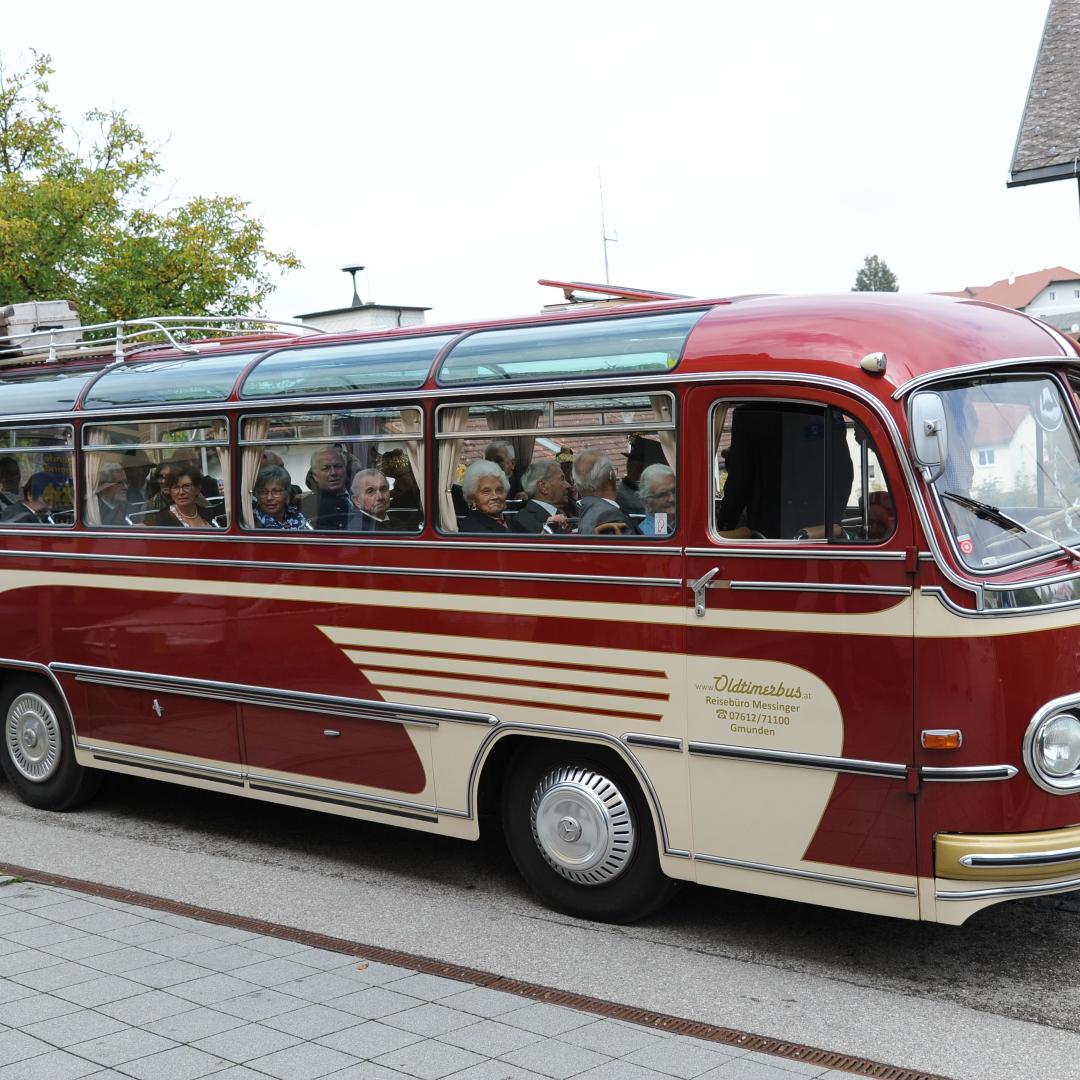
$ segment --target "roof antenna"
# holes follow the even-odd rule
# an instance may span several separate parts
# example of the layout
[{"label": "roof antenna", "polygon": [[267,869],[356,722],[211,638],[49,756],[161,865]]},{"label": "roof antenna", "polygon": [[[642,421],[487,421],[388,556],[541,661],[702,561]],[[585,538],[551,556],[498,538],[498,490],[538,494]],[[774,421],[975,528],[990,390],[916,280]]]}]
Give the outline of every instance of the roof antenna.
[{"label": "roof antenna", "polygon": [[598,180],[601,215],[603,249],[604,253],[604,280],[605,284],[610,284],[610,280],[608,262],[608,251],[607,246],[609,242],[618,242],[617,230],[613,230],[614,234],[611,238],[607,235],[605,218],[602,183],[602,176],[601,169],[598,165]]},{"label": "roof antenna", "polygon": [[358,294],[356,282],[356,274],[366,269],[363,265],[355,264],[351,264],[342,268],[343,272],[350,273],[352,279],[353,289],[353,296],[351,304],[351,308],[359,308],[363,306],[362,302]]}]

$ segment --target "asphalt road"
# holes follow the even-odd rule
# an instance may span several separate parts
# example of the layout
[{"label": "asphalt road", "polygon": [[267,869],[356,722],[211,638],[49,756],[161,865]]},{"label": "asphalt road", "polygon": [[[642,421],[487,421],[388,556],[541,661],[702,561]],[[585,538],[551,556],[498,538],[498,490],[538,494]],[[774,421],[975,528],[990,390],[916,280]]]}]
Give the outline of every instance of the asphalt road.
[{"label": "asphalt road", "polygon": [[495,827],[478,845],[169,785],[111,776],[95,802],[73,813],[51,814],[26,807],[0,782],[0,860],[429,956],[585,994],[971,1080],[1080,1076],[1080,897],[1021,901],[990,908],[959,928],[895,921],[697,887],[685,887],[669,907],[638,927],[608,927],[566,918],[541,908],[522,887]]}]

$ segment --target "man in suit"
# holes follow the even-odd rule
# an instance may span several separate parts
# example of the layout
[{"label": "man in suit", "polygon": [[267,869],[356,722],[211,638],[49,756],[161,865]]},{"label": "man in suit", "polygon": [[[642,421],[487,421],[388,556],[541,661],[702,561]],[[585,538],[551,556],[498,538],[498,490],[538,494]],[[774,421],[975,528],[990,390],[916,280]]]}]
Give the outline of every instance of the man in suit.
[{"label": "man in suit", "polygon": [[552,458],[532,462],[525,471],[522,482],[524,490],[529,500],[525,506],[509,519],[511,531],[536,534],[551,534],[569,531],[569,524],[564,512],[571,487],[558,462]]},{"label": "man in suit", "polygon": [[347,467],[344,453],[337,446],[327,446],[313,452],[308,484],[311,489],[301,500],[301,511],[316,530],[342,530],[348,527],[349,518],[354,508],[346,487]]},{"label": "man in suit", "polygon": [[131,524],[126,514],[129,487],[125,469],[119,464],[107,464],[102,467],[96,492],[98,501],[100,523],[105,526],[125,526]]},{"label": "man in suit", "polygon": [[368,468],[359,471],[355,474],[351,487],[351,498],[353,509],[349,516],[347,527],[349,531],[382,531],[395,528],[387,513],[390,505],[390,489],[387,479],[380,470]]},{"label": "man in suit", "polygon": [[580,495],[578,529],[579,534],[623,535],[634,534],[637,530],[632,521],[623,513],[616,499],[617,473],[609,457],[598,451],[588,450],[577,456],[574,465],[575,485]]}]

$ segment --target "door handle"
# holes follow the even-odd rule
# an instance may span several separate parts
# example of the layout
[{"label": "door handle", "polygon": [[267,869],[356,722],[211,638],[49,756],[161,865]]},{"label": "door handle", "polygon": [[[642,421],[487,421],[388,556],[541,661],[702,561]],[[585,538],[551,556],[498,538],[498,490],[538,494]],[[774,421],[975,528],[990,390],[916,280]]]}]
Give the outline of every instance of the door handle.
[{"label": "door handle", "polygon": [[691,589],[694,595],[696,617],[704,617],[706,610],[706,591],[713,580],[719,572],[719,567],[714,567],[694,581],[686,580],[687,587]]}]

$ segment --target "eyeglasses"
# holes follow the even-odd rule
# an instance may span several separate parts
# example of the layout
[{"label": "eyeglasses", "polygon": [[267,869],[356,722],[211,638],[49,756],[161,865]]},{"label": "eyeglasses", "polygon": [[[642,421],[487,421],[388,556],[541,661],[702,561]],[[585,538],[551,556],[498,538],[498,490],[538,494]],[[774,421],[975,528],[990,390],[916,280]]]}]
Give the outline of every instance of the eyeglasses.
[{"label": "eyeglasses", "polygon": [[255,491],[257,496],[281,497],[289,493],[285,489],[279,488],[266,488]]},{"label": "eyeglasses", "polygon": [[172,485],[170,489],[171,491],[183,493],[188,493],[195,490],[195,485],[190,483]]}]

